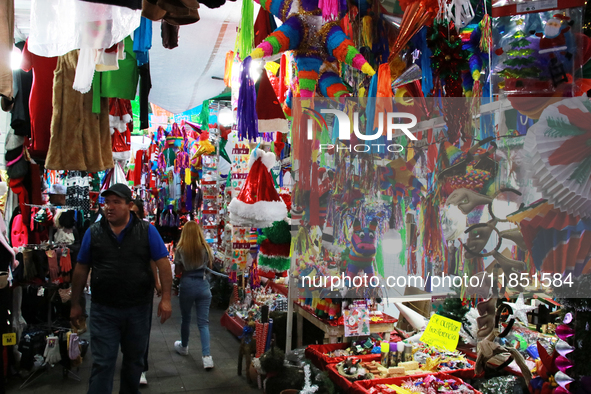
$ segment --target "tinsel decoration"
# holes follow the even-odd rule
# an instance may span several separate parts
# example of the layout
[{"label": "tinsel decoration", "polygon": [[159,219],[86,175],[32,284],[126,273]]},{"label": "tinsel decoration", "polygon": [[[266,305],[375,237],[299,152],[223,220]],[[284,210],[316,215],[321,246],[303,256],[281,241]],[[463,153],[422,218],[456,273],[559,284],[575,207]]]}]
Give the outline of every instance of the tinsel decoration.
[{"label": "tinsel decoration", "polygon": [[238,102],[237,124],[238,136],[239,140],[246,140],[255,141],[259,135],[258,130],[258,119],[256,111],[256,97],[255,82],[250,74],[250,70],[252,59],[247,56],[242,65]]},{"label": "tinsel decoration", "polygon": [[300,390],[300,394],[312,394],[316,392],[317,392],[319,387],[316,385],[312,385],[311,372],[310,366],[309,364],[305,364],[304,366],[305,382],[304,386],[302,390]]},{"label": "tinsel decoration", "polygon": [[479,389],[483,394],[499,394],[514,393],[516,392],[515,388],[519,388],[520,384],[519,379],[515,376],[501,376],[488,379],[483,382]]},{"label": "tinsel decoration", "polygon": [[239,57],[244,60],[253,50],[254,38],[254,5],[253,0],[243,0],[242,5],[241,15],[240,30],[237,39],[238,41],[237,46]]},{"label": "tinsel decoration", "polygon": [[467,69],[466,54],[462,46],[462,42],[461,38],[455,29],[453,23],[445,21],[441,22],[436,21],[432,29],[428,39],[433,55],[431,59],[431,64],[435,74],[440,80],[445,82],[445,97],[462,97],[463,93],[462,84],[460,79],[462,71]]},{"label": "tinsel decoration", "polygon": [[413,36],[418,33],[421,28],[431,23],[439,11],[439,2],[436,0],[403,0],[399,2],[400,6],[404,12],[403,18],[401,22],[400,31],[391,49],[389,61],[399,54]]},{"label": "tinsel decoration", "polygon": [[479,25],[481,32],[479,46],[482,52],[488,53],[492,47],[492,27],[491,18],[489,14],[485,14]]}]

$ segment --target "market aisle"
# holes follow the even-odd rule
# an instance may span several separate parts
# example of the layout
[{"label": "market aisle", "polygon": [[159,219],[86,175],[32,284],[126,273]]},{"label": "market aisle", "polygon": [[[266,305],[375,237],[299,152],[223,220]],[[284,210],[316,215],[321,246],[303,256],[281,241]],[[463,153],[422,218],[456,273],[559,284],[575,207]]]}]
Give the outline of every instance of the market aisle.
[{"label": "market aisle", "polygon": [[[171,319],[162,325],[157,321],[156,306],[154,311],[149,356],[148,386],[139,387],[142,394],[165,393],[176,393],[227,394],[239,392],[244,394],[261,393],[258,389],[249,387],[244,376],[236,376],[239,341],[219,324],[224,310],[212,308],[210,315],[211,345],[211,354],[215,363],[215,368],[208,372],[203,369],[201,358],[200,344],[196,319],[192,320],[190,343],[190,355],[186,357],[178,355],[173,348],[174,342],[180,338],[180,310],[177,297],[173,297],[173,313]],[[92,360],[90,350],[77,373],[83,379],[80,383],[70,379],[61,380],[61,367],[42,377],[22,391],[18,389],[19,385],[13,383],[8,390],[9,393],[79,394],[86,393]],[[113,393],[117,393],[119,389],[121,355],[119,356]]]}]

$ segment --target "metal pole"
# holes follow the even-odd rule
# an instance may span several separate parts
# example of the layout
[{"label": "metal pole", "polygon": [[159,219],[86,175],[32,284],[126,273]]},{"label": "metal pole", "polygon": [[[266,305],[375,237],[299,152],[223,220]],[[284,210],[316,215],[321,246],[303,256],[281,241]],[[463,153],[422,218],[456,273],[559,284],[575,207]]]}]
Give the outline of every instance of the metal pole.
[{"label": "metal pole", "polygon": [[[285,352],[286,356],[291,350],[292,341],[293,323],[293,313],[294,309],[293,304],[293,300],[296,290],[293,282],[292,273],[295,268],[296,264],[295,249],[292,253],[291,258],[290,269],[288,273],[288,301],[287,324]],[[292,242],[294,242],[295,238],[294,230],[292,233]]]}]

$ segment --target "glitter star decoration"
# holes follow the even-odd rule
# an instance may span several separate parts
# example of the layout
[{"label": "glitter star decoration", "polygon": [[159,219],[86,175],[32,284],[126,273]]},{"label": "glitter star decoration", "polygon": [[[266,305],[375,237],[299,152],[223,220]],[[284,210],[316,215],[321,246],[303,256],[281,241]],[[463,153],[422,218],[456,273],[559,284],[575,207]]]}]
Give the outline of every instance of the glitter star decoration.
[{"label": "glitter star decoration", "polygon": [[526,326],[528,325],[527,312],[534,310],[537,307],[527,305],[524,303],[524,299],[523,294],[520,294],[515,303],[503,302],[512,308],[513,314],[509,318],[513,317],[520,321]]}]

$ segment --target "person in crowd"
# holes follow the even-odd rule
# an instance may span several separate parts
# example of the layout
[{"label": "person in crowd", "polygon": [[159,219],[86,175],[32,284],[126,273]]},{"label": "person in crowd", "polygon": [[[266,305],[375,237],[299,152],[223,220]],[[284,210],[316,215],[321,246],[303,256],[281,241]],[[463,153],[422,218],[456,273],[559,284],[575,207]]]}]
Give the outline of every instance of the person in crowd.
[{"label": "person in crowd", "polygon": [[203,367],[210,370],[215,366],[210,353],[209,313],[212,297],[209,282],[206,275],[206,267],[211,267],[213,260],[212,250],[206,241],[201,227],[194,221],[189,221],[183,227],[175,255],[175,276],[181,276],[179,294],[179,300],[181,312],[181,340],[174,343],[175,351],[182,355],[188,355],[188,346],[190,330],[191,310],[195,304],[197,322],[201,338]]},{"label": "person in crowd", "polygon": [[92,290],[90,320],[89,324],[93,362],[89,385],[88,394],[107,394],[112,392],[116,361],[120,344],[123,356],[121,372],[120,394],[138,394],[140,378],[144,367],[144,358],[150,332],[151,308],[154,292],[154,277],[150,265],[150,260],[154,261],[158,269],[162,292],[162,296],[157,313],[162,324],[171,317],[171,294],[172,274],[167,249],[155,228],[130,212],[133,206],[131,190],[125,184],[115,184],[101,194],[105,199],[103,219],[91,226],[84,236],[72,280],[72,303],[70,318],[73,325],[77,328],[82,314],[82,309],[78,301],[89,273],[92,267],[91,284]]},{"label": "person in crowd", "polygon": [[[144,204],[143,200],[138,198],[134,200],[134,205],[131,210],[137,215],[140,220],[145,220],[145,216]],[[140,385],[148,385],[146,374],[149,369],[148,361],[149,349],[149,338],[148,343],[145,354],[144,359],[144,369],[141,375],[140,380]],[[162,296],[161,295],[161,287],[158,275],[158,270],[155,263],[152,259],[150,262],[155,283],[155,290],[158,297]],[[153,301],[152,306],[150,310],[150,316],[152,316],[153,306]],[[152,319],[150,319],[150,332],[151,328]]]}]

